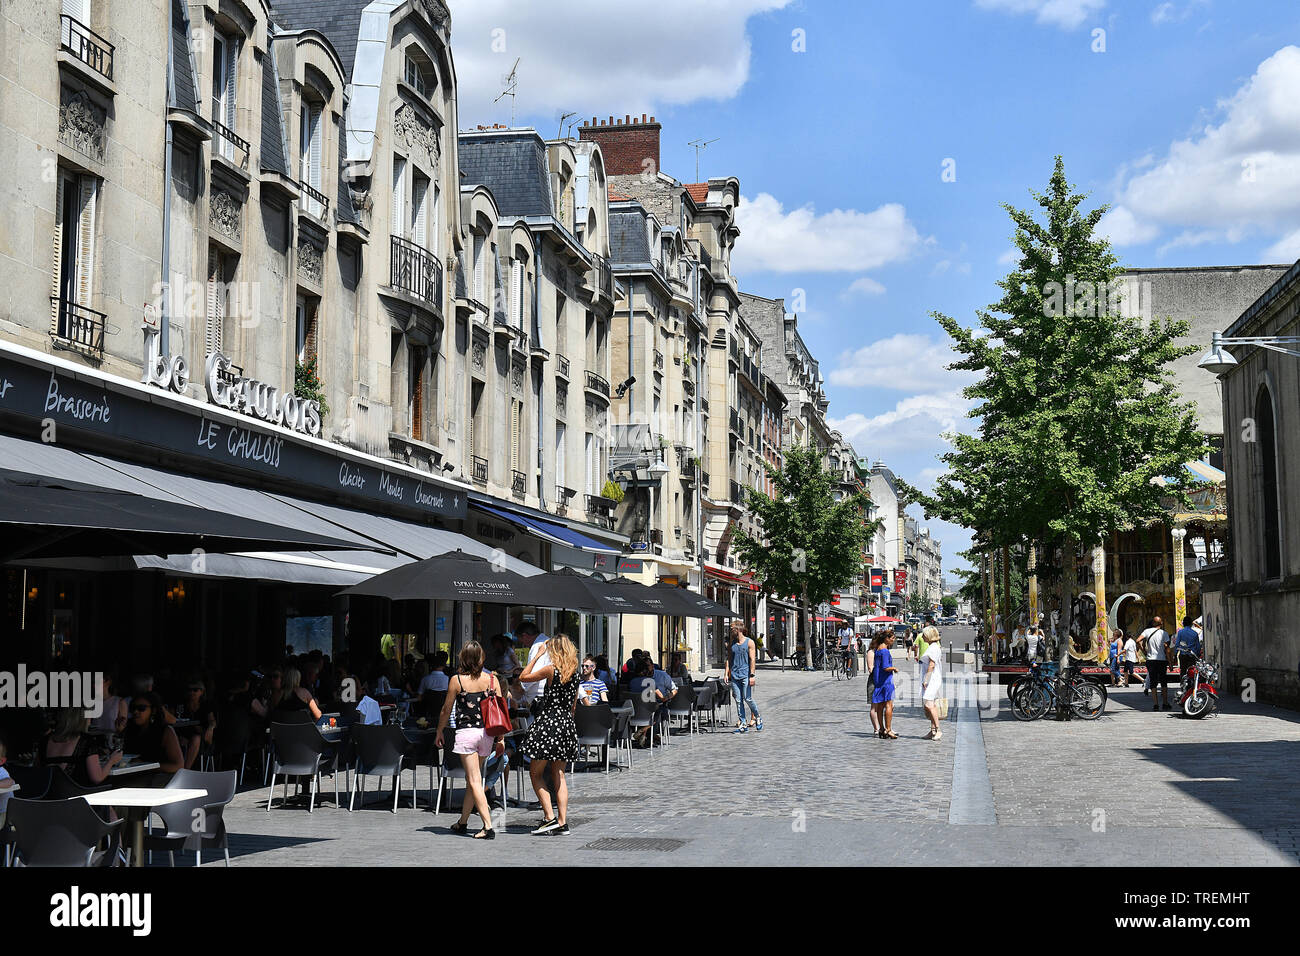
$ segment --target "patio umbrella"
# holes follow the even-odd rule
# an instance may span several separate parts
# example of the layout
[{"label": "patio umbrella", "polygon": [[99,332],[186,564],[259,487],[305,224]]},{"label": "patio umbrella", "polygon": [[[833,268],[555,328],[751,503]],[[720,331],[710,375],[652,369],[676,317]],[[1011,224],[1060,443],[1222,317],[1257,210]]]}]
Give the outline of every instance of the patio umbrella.
[{"label": "patio umbrella", "polygon": [[602,608],[578,586],[555,580],[555,575],[540,573],[526,576],[498,568],[485,558],[456,550],[392,569],[339,592],[339,595],[384,597],[393,600],[451,600],[540,607],[568,607],[579,610],[605,613]]},{"label": "patio umbrella", "polygon": [[[540,576],[554,583],[557,593],[564,596],[577,595],[576,600],[598,605],[600,613],[608,615],[617,614],[654,614],[675,613],[661,610],[658,602],[651,603],[625,586],[594,575],[587,575],[568,567]],[[583,609],[581,605],[563,603],[556,605],[567,609]]]},{"label": "patio umbrella", "polygon": [[356,543],[227,513],[85,484],[12,472],[0,472],[0,560],[188,553],[198,548],[211,553],[356,549]]},{"label": "patio umbrella", "polygon": [[625,590],[630,596],[651,606],[653,610],[646,612],[669,616],[710,617],[736,617],[736,613],[729,608],[688,589],[665,582],[650,587],[625,579],[616,579],[611,585]]},{"label": "patio umbrella", "polygon": [[868,623],[876,624],[891,623],[899,623],[899,619],[895,617],[884,615],[869,617],[868,619]]}]

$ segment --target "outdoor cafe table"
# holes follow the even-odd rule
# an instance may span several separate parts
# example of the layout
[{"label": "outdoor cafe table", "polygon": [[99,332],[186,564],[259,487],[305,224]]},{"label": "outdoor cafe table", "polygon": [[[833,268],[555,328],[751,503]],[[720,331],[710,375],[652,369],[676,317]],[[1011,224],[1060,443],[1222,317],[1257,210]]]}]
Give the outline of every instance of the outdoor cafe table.
[{"label": "outdoor cafe table", "polygon": [[122,776],[147,771],[159,770],[161,765],[157,762],[141,761],[134,761],[130,763],[120,764],[109,772],[110,777]]},{"label": "outdoor cafe table", "polygon": [[144,824],[155,807],[206,797],[209,791],[202,789],[121,788],[83,795],[81,798],[94,807],[110,807],[122,812],[130,829],[132,867],[143,867]]}]

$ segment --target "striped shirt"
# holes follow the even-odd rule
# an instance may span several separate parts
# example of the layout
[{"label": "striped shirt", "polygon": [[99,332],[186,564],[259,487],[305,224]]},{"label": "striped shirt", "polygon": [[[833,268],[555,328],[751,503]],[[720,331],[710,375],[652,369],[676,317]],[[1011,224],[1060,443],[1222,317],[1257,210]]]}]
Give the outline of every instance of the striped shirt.
[{"label": "striped shirt", "polygon": [[603,680],[593,677],[582,682],[580,686],[580,692],[586,703],[595,703],[600,702],[601,696],[607,694],[608,690],[607,686]]}]

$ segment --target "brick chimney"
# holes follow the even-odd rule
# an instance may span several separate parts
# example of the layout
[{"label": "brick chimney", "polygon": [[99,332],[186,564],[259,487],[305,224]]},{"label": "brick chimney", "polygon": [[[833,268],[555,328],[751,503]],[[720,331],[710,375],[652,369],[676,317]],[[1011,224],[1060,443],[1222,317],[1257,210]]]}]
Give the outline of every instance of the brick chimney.
[{"label": "brick chimney", "polygon": [[584,122],[579,129],[580,140],[595,142],[601,147],[608,175],[631,175],[646,172],[657,173],[660,169],[660,126],[654,118],[643,113],[638,121],[629,114],[617,121],[611,116],[607,122],[593,116],[590,123]]}]

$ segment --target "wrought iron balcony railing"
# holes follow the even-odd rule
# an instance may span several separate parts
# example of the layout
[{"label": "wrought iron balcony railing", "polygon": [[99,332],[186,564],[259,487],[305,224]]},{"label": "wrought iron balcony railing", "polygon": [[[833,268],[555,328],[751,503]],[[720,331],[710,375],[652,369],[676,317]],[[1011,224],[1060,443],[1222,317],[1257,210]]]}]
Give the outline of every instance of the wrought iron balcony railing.
[{"label": "wrought iron balcony railing", "polygon": [[602,395],[607,399],[610,397],[610,386],[608,381],[601,376],[589,370],[585,374],[585,387],[590,390]]},{"label": "wrought iron balcony railing", "polygon": [[399,236],[390,236],[390,287],[422,299],[440,309],[442,301],[442,269],[438,258],[422,247]]},{"label": "wrought iron balcony railing", "polygon": [[61,49],[66,50],[79,60],[109,80],[113,79],[114,46],[72,16],[64,14],[60,16]]},{"label": "wrought iron balcony railing", "polygon": [[745,500],[743,486],[738,482],[734,480],[730,482],[731,497],[730,500],[738,503],[743,504]]},{"label": "wrought iron balcony railing", "polygon": [[570,360],[565,356],[561,354],[557,354],[556,358],[557,362],[557,374],[566,379],[570,378]]},{"label": "wrought iron balcony railing", "polygon": [[475,482],[481,484],[487,484],[489,477],[489,464],[487,459],[476,456],[472,456],[472,475]]},{"label": "wrought iron balcony railing", "polygon": [[664,368],[664,355],[660,350],[656,349],[653,352],[653,369],[662,371]]},{"label": "wrought iron balcony railing", "polygon": [[328,213],[329,207],[329,201],[327,197],[307,183],[300,180],[299,184],[301,191],[300,200],[300,208],[317,218],[324,219]]},{"label": "wrought iron balcony railing", "polygon": [[106,314],[52,295],[51,300],[52,310],[55,314],[55,322],[51,334],[57,346],[61,345],[77,348],[91,353],[97,357],[103,358]]},{"label": "wrought iron balcony railing", "polygon": [[527,481],[527,477],[526,473],[516,470],[512,470],[512,493],[515,497],[522,498],[526,496]]}]

